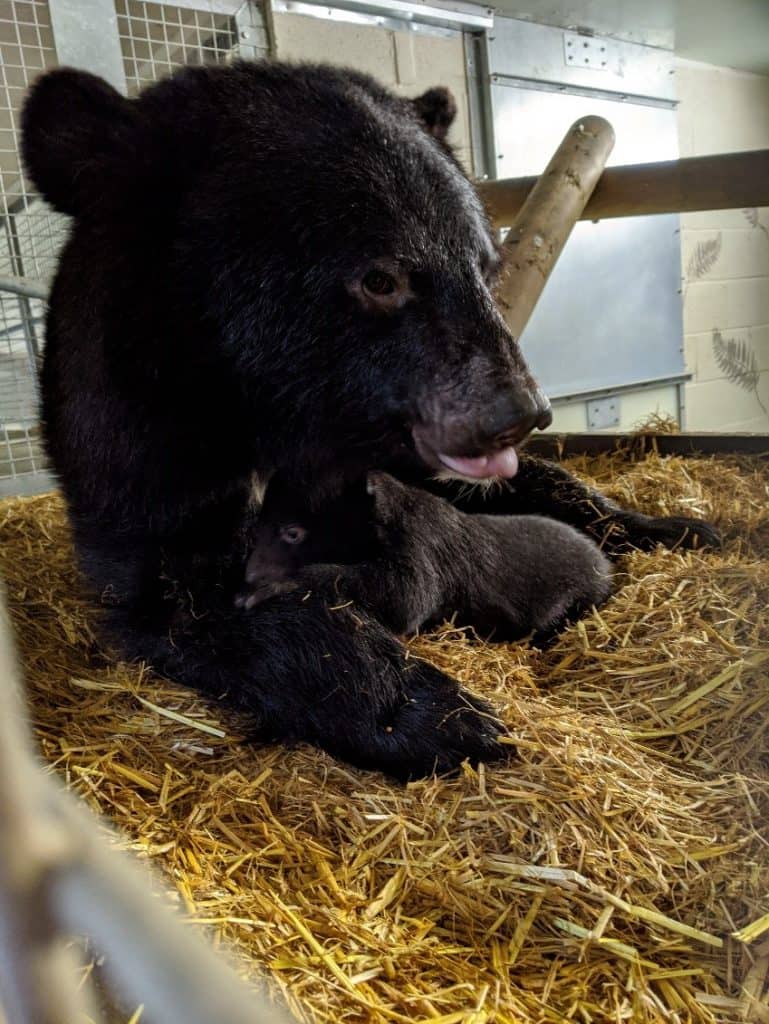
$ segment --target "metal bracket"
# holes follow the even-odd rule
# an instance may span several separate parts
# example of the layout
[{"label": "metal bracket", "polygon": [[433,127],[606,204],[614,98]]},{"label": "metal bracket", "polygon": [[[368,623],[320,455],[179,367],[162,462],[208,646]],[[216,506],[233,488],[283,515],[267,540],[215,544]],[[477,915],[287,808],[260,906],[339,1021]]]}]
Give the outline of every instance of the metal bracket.
[{"label": "metal bracket", "polygon": [[620,425],[620,395],[613,395],[602,399],[595,399],[587,403],[588,428],[593,429],[605,429]]},{"label": "metal bracket", "polygon": [[239,40],[238,53],[241,58],[247,60],[254,60],[268,55],[272,50],[271,42],[260,7],[251,0],[247,0],[239,7],[234,16]]},{"label": "metal bracket", "polygon": [[475,180],[487,180],[491,175],[495,165],[493,116],[490,97],[487,46],[487,33],[465,31],[463,35],[469,119],[473,168]]},{"label": "metal bracket", "polygon": [[615,40],[574,32],[565,32],[563,37],[565,65],[609,72],[616,71],[622,60],[622,45]]}]

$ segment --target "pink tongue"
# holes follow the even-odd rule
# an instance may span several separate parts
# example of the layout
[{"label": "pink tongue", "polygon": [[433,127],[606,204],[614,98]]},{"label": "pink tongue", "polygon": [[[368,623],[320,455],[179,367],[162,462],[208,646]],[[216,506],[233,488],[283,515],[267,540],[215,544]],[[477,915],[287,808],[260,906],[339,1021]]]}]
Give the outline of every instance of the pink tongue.
[{"label": "pink tongue", "polygon": [[444,466],[461,475],[475,479],[483,479],[496,477],[511,478],[515,476],[518,470],[518,458],[514,447],[508,447],[487,456],[472,458],[453,457],[439,453],[438,457]]}]

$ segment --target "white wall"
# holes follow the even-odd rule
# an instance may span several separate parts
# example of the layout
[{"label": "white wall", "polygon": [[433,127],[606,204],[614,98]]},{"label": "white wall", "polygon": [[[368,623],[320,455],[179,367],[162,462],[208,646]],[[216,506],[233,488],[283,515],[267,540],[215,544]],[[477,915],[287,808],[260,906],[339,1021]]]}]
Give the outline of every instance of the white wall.
[{"label": "white wall", "polygon": [[591,433],[632,431],[642,426],[654,415],[667,419],[678,420],[679,412],[678,390],[676,385],[664,385],[619,393],[614,400],[618,410],[619,422],[603,431],[591,426],[589,420],[589,410],[592,402],[581,400],[554,404],[553,409],[553,421],[549,432],[587,432]]},{"label": "white wall", "polygon": [[[686,426],[690,430],[749,431],[769,432],[769,208],[746,210],[720,211],[681,215],[685,350],[687,368],[695,376],[686,389]],[[688,61],[677,61],[679,146],[682,157],[765,148],[769,148],[769,78]],[[728,380],[724,359],[731,348],[733,356],[728,360],[734,380]]]}]

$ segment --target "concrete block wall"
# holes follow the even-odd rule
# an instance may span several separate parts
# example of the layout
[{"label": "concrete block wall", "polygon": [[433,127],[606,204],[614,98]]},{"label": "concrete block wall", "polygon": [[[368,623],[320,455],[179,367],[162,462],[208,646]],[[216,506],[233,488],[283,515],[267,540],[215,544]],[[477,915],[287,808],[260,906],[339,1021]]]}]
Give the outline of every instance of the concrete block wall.
[{"label": "concrete block wall", "polygon": [[393,31],[383,27],[364,25],[293,14],[275,14],[274,19],[275,42],[277,57],[289,60],[314,60],[348,65],[370,74],[402,96],[414,97],[434,85],[444,85],[451,89],[458,106],[457,118],[451,130],[450,139],[463,165],[473,173],[463,38],[459,32],[446,35],[408,31]]},{"label": "concrete block wall", "polygon": [[[686,425],[689,430],[748,431],[769,432],[769,208],[682,214],[682,286],[684,317],[684,347],[686,364],[694,379],[686,388]],[[676,62],[679,104],[678,125],[681,157],[769,147],[769,77],[761,76],[689,61]]]}]

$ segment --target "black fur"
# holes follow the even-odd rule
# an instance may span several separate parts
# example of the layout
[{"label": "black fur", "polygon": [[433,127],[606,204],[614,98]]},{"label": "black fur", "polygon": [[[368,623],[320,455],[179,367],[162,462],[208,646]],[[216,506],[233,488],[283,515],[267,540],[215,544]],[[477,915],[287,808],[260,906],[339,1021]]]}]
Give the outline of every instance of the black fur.
[{"label": "black fur", "polygon": [[[284,488],[277,479],[270,483],[254,536],[245,576],[252,589],[243,594],[239,603],[248,608],[291,587],[305,591],[320,582],[333,580],[340,598],[352,600],[397,633],[410,632],[458,613],[458,621],[498,640],[514,640],[532,633],[535,644],[550,640],[558,630],[592,606],[602,604],[610,594],[610,565],[595,543],[570,526],[541,516],[466,515],[441,498],[405,485],[385,473],[369,473],[365,488],[361,482],[317,512],[300,495]],[[303,571],[315,563],[334,563]]]},{"label": "black fur", "polygon": [[580,530],[596,541],[611,559],[635,549],[650,550],[659,544],[671,548],[718,548],[722,542],[718,530],[709,523],[687,517],[652,517],[634,510],[623,509],[614,502],[577,479],[561,466],[521,453],[519,471],[512,480],[499,481],[490,489],[470,488],[455,481],[427,479],[421,466],[402,473],[403,478],[418,482],[436,494],[446,498],[465,512],[501,515],[542,515],[560,520]]},{"label": "black fur", "polygon": [[[58,69],[39,78],[23,111],[23,153],[31,178],[56,208],[76,216],[51,293],[42,383],[45,436],[66,498],[81,564],[102,605],[105,632],[125,655],[145,657],[161,671],[248,708],[269,736],[307,739],[357,763],[406,776],[500,753],[489,711],[434,668],[405,659],[402,647],[376,620],[328,612],[321,588],[307,604],[288,594],[245,614],[232,609],[250,545],[253,478],[265,481],[276,471],[321,500],[373,468],[391,466],[425,479],[443,463],[440,455],[476,457],[510,444],[550,416],[489,291],[499,257],[479,200],[443,141],[451,110],[445,95],[403,101],[356,71],[268,63],[186,69],[130,101],[87,73]],[[378,734],[380,722],[395,723],[393,733]]]}]

